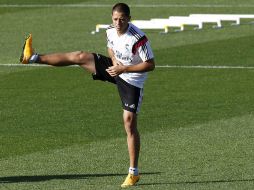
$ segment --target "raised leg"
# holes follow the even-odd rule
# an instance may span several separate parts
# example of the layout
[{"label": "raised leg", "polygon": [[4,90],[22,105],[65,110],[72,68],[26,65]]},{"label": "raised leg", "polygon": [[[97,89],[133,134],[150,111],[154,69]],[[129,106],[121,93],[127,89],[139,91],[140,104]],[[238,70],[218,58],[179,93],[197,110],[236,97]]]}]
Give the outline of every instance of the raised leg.
[{"label": "raised leg", "polygon": [[88,71],[92,73],[96,73],[95,66],[94,58],[93,54],[81,51],[75,51],[77,52],[62,53],[48,54],[42,55],[38,55],[37,63],[45,64],[55,66],[63,66],[78,65],[84,68]]}]

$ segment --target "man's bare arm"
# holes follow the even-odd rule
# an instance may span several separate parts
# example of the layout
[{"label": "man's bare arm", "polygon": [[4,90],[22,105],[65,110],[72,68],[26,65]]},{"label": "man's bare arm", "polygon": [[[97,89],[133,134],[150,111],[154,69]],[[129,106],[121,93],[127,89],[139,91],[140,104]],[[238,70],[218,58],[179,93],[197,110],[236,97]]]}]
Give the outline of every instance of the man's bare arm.
[{"label": "man's bare arm", "polygon": [[121,64],[114,65],[110,67],[106,70],[110,75],[114,77],[115,76],[119,75],[125,72],[146,72],[154,70],[155,66],[155,64],[154,59],[151,59],[146,61],[135,65],[127,66],[120,63]]},{"label": "man's bare arm", "polygon": [[108,54],[109,56],[112,60],[112,62],[114,66],[117,65],[118,65],[118,61],[116,59],[114,55],[114,53],[112,49],[108,48]]}]

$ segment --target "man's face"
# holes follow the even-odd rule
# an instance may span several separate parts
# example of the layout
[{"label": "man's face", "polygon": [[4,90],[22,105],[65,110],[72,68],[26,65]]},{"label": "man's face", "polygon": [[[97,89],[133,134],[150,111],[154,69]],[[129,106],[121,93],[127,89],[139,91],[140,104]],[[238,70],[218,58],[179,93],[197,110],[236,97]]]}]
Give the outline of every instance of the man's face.
[{"label": "man's face", "polygon": [[124,13],[116,11],[115,10],[112,14],[112,18],[113,24],[118,33],[119,34],[121,34],[125,33],[128,27],[128,22],[130,21],[130,17],[126,16]]}]

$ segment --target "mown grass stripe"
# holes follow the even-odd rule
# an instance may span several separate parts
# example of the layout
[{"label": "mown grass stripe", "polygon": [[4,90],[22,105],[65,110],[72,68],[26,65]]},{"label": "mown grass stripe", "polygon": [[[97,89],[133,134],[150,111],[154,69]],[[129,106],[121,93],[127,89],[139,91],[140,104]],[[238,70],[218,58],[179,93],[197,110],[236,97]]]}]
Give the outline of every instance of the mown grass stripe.
[{"label": "mown grass stripe", "polygon": [[[236,8],[243,7],[241,8],[248,7],[254,7],[254,4],[239,4],[234,5],[218,4],[137,4],[135,5],[130,5],[130,7],[134,7],[151,8],[174,7],[179,8],[212,8],[210,7],[217,8],[231,8],[238,7]],[[0,4],[0,8],[82,8],[87,7],[85,8],[100,7],[112,7],[112,4],[21,4],[2,4],[1,6]]]},{"label": "mown grass stripe", "polygon": [[[180,68],[191,69],[195,68],[200,69],[254,69],[254,66],[222,66],[202,65],[189,65],[191,66],[183,65],[156,65],[156,68]],[[11,67],[52,67],[48,65],[37,64],[0,64],[0,66]],[[77,67],[77,65],[72,65],[74,66],[68,66],[71,67]]]}]

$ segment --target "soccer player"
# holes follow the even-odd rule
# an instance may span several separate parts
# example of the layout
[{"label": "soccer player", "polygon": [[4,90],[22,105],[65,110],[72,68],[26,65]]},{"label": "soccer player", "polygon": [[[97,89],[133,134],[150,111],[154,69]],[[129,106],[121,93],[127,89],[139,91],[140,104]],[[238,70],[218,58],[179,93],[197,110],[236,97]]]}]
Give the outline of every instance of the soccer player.
[{"label": "soccer player", "polygon": [[127,142],[130,162],[129,173],[121,187],[127,187],[135,185],[139,180],[140,177],[138,169],[138,163],[140,147],[140,138],[137,126],[137,115],[140,109],[143,93],[143,86],[147,76],[147,72],[154,70],[155,66],[154,57],[149,41],[144,33],[130,22],[131,19],[129,6],[124,3],[116,3],[112,9],[112,18],[113,24],[106,30],[108,53],[109,57],[99,54],[80,51],[67,53],[44,54],[44,55],[35,53],[32,48],[32,38],[31,33],[28,37],[25,42],[20,60],[21,63],[26,64],[32,63],[45,64],[55,66],[61,66],[78,65],[91,73],[94,80],[108,81],[116,85],[122,102],[124,127],[127,134]]}]

